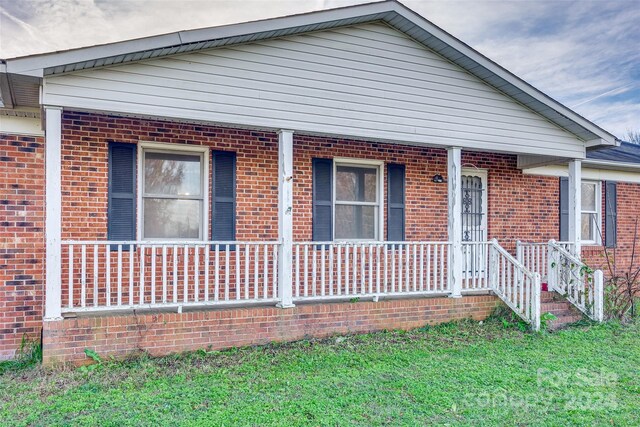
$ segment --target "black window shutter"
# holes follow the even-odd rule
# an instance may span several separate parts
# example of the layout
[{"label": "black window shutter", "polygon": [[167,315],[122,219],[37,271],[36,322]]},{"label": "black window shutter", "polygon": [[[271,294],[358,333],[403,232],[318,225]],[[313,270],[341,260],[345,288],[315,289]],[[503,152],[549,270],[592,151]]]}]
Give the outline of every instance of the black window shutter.
[{"label": "black window shutter", "polygon": [[608,181],[605,184],[605,245],[608,247],[615,247],[617,240],[617,183]]},{"label": "black window shutter", "polygon": [[[136,158],[137,146],[133,144],[111,142],[109,146],[108,165],[108,221],[107,234],[108,240],[135,240],[136,234]],[[112,245],[111,250],[117,250],[117,245]],[[123,250],[128,250],[129,246],[123,246]]]},{"label": "black window shutter", "polygon": [[568,241],[569,237],[568,222],[569,224],[569,197],[568,178],[564,177],[560,177],[559,188],[560,197],[559,206],[559,235],[560,241]]},{"label": "black window shutter", "polygon": [[212,157],[213,176],[212,191],[212,241],[234,241],[236,233],[236,153],[232,152],[214,151]]},{"label": "black window shutter", "polygon": [[388,187],[387,191],[388,195],[387,214],[387,241],[405,241],[405,166],[397,164],[389,164],[387,167]]},{"label": "black window shutter", "polygon": [[313,198],[312,219],[313,223],[312,238],[313,241],[331,241],[333,238],[332,198],[333,184],[332,180],[333,168],[333,161],[330,159],[324,159],[312,158],[313,189],[312,198]]}]

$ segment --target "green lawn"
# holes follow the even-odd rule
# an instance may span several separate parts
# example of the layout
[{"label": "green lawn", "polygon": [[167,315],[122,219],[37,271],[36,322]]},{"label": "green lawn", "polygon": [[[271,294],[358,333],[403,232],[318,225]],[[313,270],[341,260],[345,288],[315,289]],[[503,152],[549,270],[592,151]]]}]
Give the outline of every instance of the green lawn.
[{"label": "green lawn", "polygon": [[0,377],[0,425],[99,425],[103,426],[146,425],[363,425],[545,425],[554,426],[577,425],[640,425],[640,326],[596,325],[587,324],[551,334],[522,332],[512,325],[506,327],[501,320],[490,320],[483,323],[467,322],[443,325],[406,332],[389,332],[208,353],[204,352],[156,359],[143,358],[122,363],[106,363],[94,369],[70,369],[52,372],[36,367],[8,368]]}]

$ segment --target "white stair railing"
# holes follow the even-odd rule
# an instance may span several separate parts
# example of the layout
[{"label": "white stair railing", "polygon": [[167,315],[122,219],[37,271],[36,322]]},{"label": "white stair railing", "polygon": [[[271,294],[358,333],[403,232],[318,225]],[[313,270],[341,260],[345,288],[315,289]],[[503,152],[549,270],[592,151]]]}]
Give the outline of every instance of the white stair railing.
[{"label": "white stair railing", "polygon": [[[525,242],[518,240],[516,243],[516,259],[527,269],[535,273],[539,273],[543,281],[548,280],[549,263],[548,254],[548,242]],[[571,244],[568,242],[557,242],[557,244],[566,250],[570,250]]]},{"label": "white stair railing", "polygon": [[540,329],[540,307],[541,285],[540,274],[532,272],[523,265],[503,248],[494,238],[490,243],[489,252],[489,281],[492,291],[506,303],[518,316],[531,325],[532,329],[536,331]]},{"label": "white stair railing", "polygon": [[604,321],[604,276],[601,270],[593,270],[559,243],[552,240],[548,243],[549,286],[551,290],[558,292],[577,308],[594,321]]}]

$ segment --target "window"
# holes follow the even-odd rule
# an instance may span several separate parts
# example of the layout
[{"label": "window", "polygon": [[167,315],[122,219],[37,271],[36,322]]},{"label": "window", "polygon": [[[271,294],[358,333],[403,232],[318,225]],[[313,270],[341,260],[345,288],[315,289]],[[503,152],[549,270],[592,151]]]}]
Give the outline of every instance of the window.
[{"label": "window", "polygon": [[584,243],[589,244],[600,244],[601,212],[601,198],[600,183],[596,182],[582,182],[581,187],[581,238]]},{"label": "window", "polygon": [[377,240],[381,234],[380,227],[381,198],[380,194],[382,173],[381,168],[382,163],[376,162],[354,161],[336,161],[334,163],[334,225],[334,239],[339,240],[357,239],[362,240]]},{"label": "window", "polygon": [[201,147],[182,147],[178,149],[163,144],[141,144],[140,190],[141,208],[139,229],[143,240],[165,239],[188,240],[206,240],[207,208],[208,170],[208,149]]}]

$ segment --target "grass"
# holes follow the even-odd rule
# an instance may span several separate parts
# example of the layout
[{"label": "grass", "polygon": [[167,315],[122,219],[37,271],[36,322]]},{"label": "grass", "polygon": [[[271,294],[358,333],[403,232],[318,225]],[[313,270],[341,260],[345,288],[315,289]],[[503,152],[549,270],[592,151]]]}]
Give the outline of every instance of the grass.
[{"label": "grass", "polygon": [[9,368],[0,374],[0,424],[13,426],[88,425],[114,426],[175,425],[203,426],[218,425],[408,425],[505,425],[514,426],[543,425],[640,425],[640,325],[584,324],[552,334],[531,334],[497,318],[480,323],[468,321],[403,332],[395,331],[214,352],[205,351],[155,359],[143,357],[123,362],[104,361],[94,369],[45,370],[36,364]]}]

